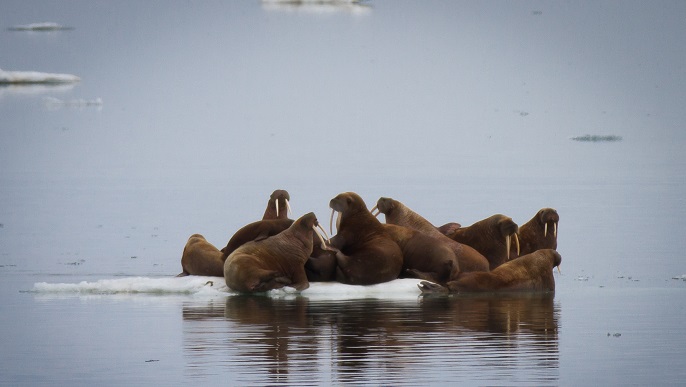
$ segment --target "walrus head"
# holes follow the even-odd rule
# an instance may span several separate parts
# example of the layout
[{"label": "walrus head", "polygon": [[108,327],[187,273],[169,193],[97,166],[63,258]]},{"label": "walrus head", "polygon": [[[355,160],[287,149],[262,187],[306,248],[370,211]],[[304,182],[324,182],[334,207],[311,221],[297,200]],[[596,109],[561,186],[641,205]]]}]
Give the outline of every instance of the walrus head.
[{"label": "walrus head", "polygon": [[509,261],[511,242],[511,238],[514,237],[516,247],[517,255],[518,257],[520,254],[520,245],[518,236],[517,232],[518,228],[517,224],[509,217],[502,215],[494,215],[493,217],[496,223],[496,228],[499,230],[501,237],[504,237],[506,246],[506,256]]},{"label": "walrus head", "polygon": [[557,267],[559,273],[561,274],[560,266],[561,264],[561,255],[555,250],[550,249],[553,255],[553,268]]},{"label": "walrus head", "polygon": [[309,233],[310,229],[320,238],[321,244],[322,249],[326,249],[326,244],[323,237],[319,232],[320,229],[326,237],[326,238],[330,243],[330,239],[323,228],[319,223],[314,213],[310,211],[310,213],[304,215],[295,221],[290,227],[299,230],[305,234],[305,240],[309,240],[311,243],[312,237]]},{"label": "walrus head", "polygon": [[535,217],[544,230],[544,237],[547,237],[549,228],[549,224],[553,229],[553,235],[556,239],[557,235],[557,228],[559,220],[559,216],[556,210],[552,208],[544,208],[539,210]]},{"label": "walrus head", "polygon": [[274,191],[270,196],[265,212],[262,219],[283,219],[287,218],[289,211],[292,215],[292,211],[289,203],[290,197],[289,193],[285,190],[279,190]]},{"label": "walrus head", "polygon": [[333,216],[337,211],[336,226],[340,230],[341,220],[363,212],[367,213],[368,211],[367,207],[363,199],[357,194],[353,192],[344,192],[331,199],[329,206],[332,210],[330,222],[330,231],[333,235]]}]

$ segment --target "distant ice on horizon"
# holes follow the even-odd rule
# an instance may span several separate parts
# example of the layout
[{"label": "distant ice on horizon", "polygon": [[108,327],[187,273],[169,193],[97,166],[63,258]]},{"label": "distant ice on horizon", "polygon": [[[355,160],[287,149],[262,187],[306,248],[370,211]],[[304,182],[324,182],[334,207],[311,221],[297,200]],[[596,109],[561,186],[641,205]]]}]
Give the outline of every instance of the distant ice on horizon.
[{"label": "distant ice on horizon", "polygon": [[41,22],[37,23],[33,23],[22,25],[18,25],[7,28],[12,31],[51,31],[70,30],[74,28],[70,27],[67,27],[54,22]]},{"label": "distant ice on horizon", "polygon": [[54,84],[75,83],[81,80],[78,76],[69,74],[49,73],[33,71],[5,71],[0,68],[0,85],[5,84]]},{"label": "distant ice on horizon", "polygon": [[365,14],[371,12],[372,8],[364,4],[360,4],[360,0],[262,0],[262,9],[266,11],[275,11],[300,12],[314,14],[326,14],[338,12],[347,12],[351,14]]},{"label": "distant ice on horizon", "polygon": [[[180,277],[153,278],[147,277],[131,277],[111,279],[101,279],[93,282],[85,281],[77,283],[49,283],[43,282],[35,283],[31,292],[41,294],[80,295],[120,295],[124,294],[177,295],[224,296],[240,294],[229,289],[222,277],[193,276]],[[349,285],[333,282],[316,282],[310,283],[310,287],[299,293],[294,289],[289,287],[270,291],[266,295],[277,298],[300,296],[318,300],[338,300],[368,298],[395,299],[413,299],[422,294],[417,285],[421,281],[416,279],[398,279],[390,282],[367,286]]]}]

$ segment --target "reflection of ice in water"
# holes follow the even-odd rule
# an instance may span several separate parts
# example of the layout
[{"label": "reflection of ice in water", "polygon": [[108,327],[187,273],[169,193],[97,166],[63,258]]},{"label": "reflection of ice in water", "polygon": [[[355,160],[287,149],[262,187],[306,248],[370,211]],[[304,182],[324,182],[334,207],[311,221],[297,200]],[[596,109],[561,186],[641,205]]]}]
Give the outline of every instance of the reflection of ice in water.
[{"label": "reflection of ice in water", "polygon": [[79,99],[63,100],[58,98],[52,97],[45,97],[45,103],[47,107],[51,110],[55,110],[59,109],[63,107],[82,108],[87,107],[96,107],[101,111],[103,102],[100,97],[93,99],[89,100],[85,99]]},{"label": "reflection of ice in water", "polygon": [[72,83],[79,82],[80,78],[77,76],[69,74],[48,73],[33,71],[4,71],[0,68],[0,84],[51,84]]},{"label": "reflection of ice in water", "polygon": [[50,31],[69,30],[73,28],[69,27],[66,27],[54,22],[41,22],[39,23],[34,23],[23,25],[17,25],[9,28],[9,30],[18,31]]},{"label": "reflection of ice in water", "polygon": [[360,1],[352,0],[262,0],[262,9],[268,11],[276,11],[299,12],[317,14],[323,14],[339,12],[347,12],[353,14],[365,14],[371,12],[372,7],[360,3]]}]

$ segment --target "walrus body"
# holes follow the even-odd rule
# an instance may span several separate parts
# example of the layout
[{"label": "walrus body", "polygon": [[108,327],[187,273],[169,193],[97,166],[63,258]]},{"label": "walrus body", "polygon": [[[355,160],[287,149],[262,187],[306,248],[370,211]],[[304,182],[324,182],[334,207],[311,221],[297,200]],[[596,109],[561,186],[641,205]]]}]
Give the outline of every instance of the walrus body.
[{"label": "walrus body", "polygon": [[240,229],[231,237],[226,246],[221,251],[223,255],[223,260],[225,260],[231,253],[244,244],[248,242],[262,240],[278,234],[287,229],[292,225],[294,221],[286,218],[287,219],[273,219],[257,221],[249,224]]},{"label": "walrus body", "polygon": [[562,258],[557,251],[550,249],[543,249],[507,262],[490,272],[481,272],[461,273],[456,280],[448,282],[446,287],[423,281],[418,285],[423,293],[448,293],[516,291],[527,291],[550,292],[555,291],[555,283],[552,271],[554,267],[559,267]]},{"label": "walrus body", "polygon": [[521,247],[521,255],[528,254],[541,249],[557,249],[557,228],[559,220],[559,216],[556,210],[552,208],[542,208],[531,220],[519,227],[519,235]]},{"label": "walrus body", "polygon": [[340,215],[340,221],[337,235],[331,239],[331,244],[336,250],[337,267],[336,272],[336,280],[342,283],[360,285],[366,285],[386,282],[398,278],[403,265],[403,255],[399,246],[395,243],[382,224],[370,213],[361,197],[354,192],[347,192],[338,195],[329,202],[333,211],[338,211]]},{"label": "walrus body", "polygon": [[492,270],[511,259],[518,257],[517,248],[511,250],[511,239],[514,235],[516,245],[519,245],[517,235],[518,225],[510,218],[501,214],[497,214],[477,222],[467,227],[461,227],[456,229],[451,233],[446,235],[450,238],[458,242],[472,247],[485,257],[489,263],[489,269]]},{"label": "walrus body", "polygon": [[460,272],[481,271],[489,271],[489,262],[484,256],[471,247],[460,243],[449,238],[443,234],[433,225],[427,220],[397,200],[382,197],[377,202],[377,207],[379,211],[385,215],[387,224],[394,224],[407,227],[422,232],[440,242],[449,244],[458,260]]},{"label": "walrus body", "polygon": [[459,273],[459,264],[450,244],[432,237],[420,232],[407,227],[390,224],[385,224],[384,227],[401,249],[403,256],[403,268],[400,276],[407,276],[431,281],[444,284]]},{"label": "walrus body", "polygon": [[227,257],[223,272],[227,286],[234,290],[245,292],[262,292],[283,287],[287,285],[291,286],[298,290],[303,290],[309,287],[304,267],[305,262],[312,252],[314,228],[318,223],[314,213],[308,213],[297,220],[286,230],[278,234],[260,241],[251,241],[240,246]]},{"label": "walrus body", "polygon": [[188,240],[184,248],[181,259],[182,271],[183,272],[177,276],[195,275],[223,277],[223,270],[224,262],[221,251],[211,244],[200,234],[193,234]]}]

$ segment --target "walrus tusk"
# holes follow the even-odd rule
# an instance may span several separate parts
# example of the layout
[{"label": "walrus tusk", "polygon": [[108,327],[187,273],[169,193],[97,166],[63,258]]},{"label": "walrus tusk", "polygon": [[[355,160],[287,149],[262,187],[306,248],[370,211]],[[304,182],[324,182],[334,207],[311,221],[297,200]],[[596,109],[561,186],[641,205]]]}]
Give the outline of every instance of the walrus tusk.
[{"label": "walrus tusk", "polygon": [[[293,215],[293,212],[289,203],[289,200],[287,199],[285,199],[285,201],[287,209],[287,214]],[[277,207],[277,212],[278,210],[278,205]],[[278,217],[278,214],[277,215]]]},{"label": "walrus tusk", "polygon": [[333,234],[333,219],[335,210],[333,208],[332,210],[330,220],[330,232],[332,236]]},{"label": "walrus tusk", "polygon": [[340,211],[338,212],[337,213],[336,221],[337,233],[340,230],[341,220],[342,213]]},{"label": "walrus tusk", "polygon": [[279,216],[279,199],[277,199],[279,198],[275,199],[276,215],[277,219]]},{"label": "walrus tusk", "polygon": [[561,270],[559,265],[557,266],[558,272],[561,276]]},{"label": "walrus tusk", "polygon": [[517,250],[517,257],[521,256],[520,255],[520,244],[519,240],[518,235],[519,234],[515,233],[514,234]]},{"label": "walrus tusk", "polygon": [[313,225],[312,227],[316,235],[317,235],[321,242],[321,248],[325,250],[326,250],[326,244],[323,237],[322,236],[318,231],[317,227]]},{"label": "walrus tusk", "polygon": [[319,225],[317,226],[323,233],[326,238],[326,239],[329,244],[331,243],[330,238],[323,227],[322,228],[321,224],[317,224]]},{"label": "walrus tusk", "polygon": [[376,214],[373,213],[378,210],[378,206],[376,204],[370,211],[371,214],[376,217],[380,214],[380,212]]},{"label": "walrus tusk", "polygon": [[511,236],[509,235],[507,235],[505,239],[506,243],[506,256],[507,260],[509,260],[511,243]]},{"label": "walrus tusk", "polygon": [[557,236],[557,222],[555,222],[554,225],[554,235],[556,239]]},{"label": "walrus tusk", "polygon": [[544,225],[544,237],[547,237],[547,229],[548,227],[546,222]]}]

